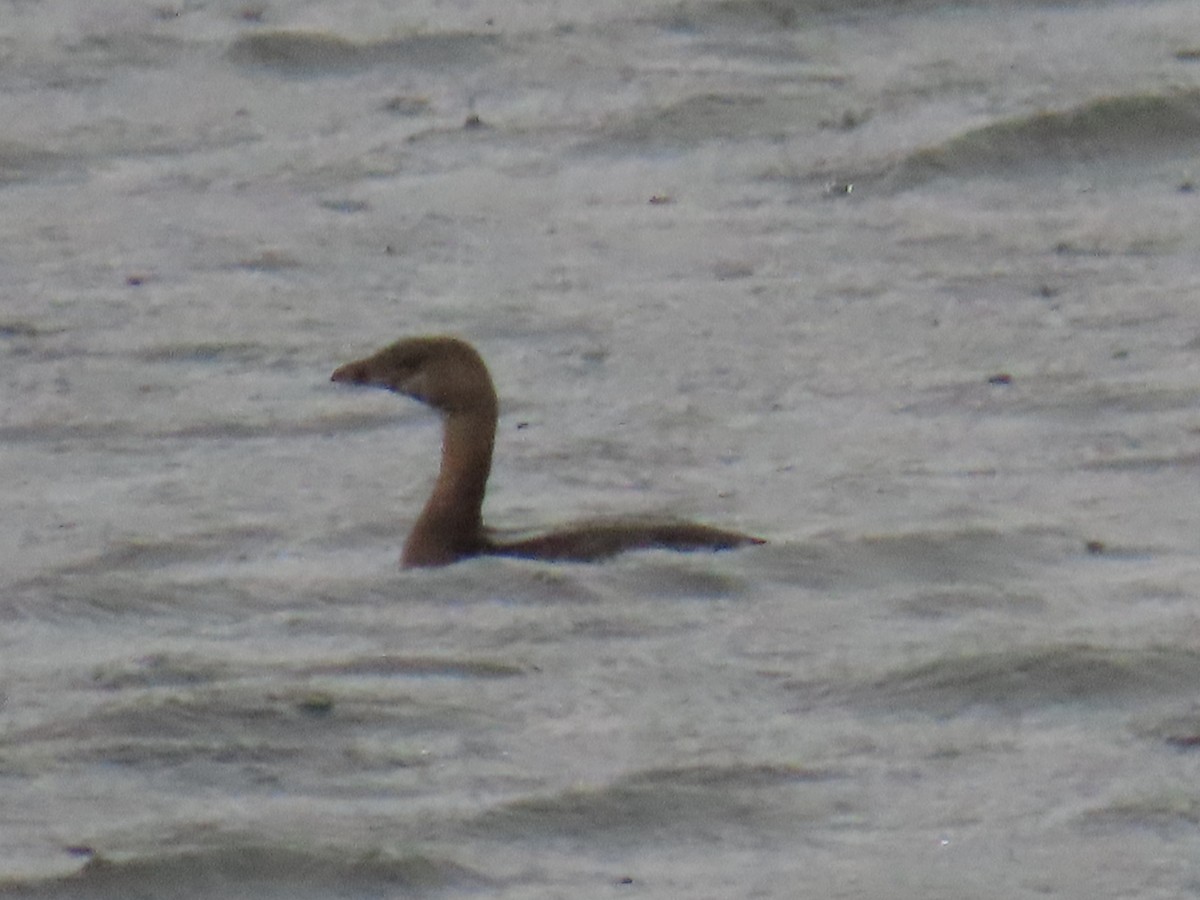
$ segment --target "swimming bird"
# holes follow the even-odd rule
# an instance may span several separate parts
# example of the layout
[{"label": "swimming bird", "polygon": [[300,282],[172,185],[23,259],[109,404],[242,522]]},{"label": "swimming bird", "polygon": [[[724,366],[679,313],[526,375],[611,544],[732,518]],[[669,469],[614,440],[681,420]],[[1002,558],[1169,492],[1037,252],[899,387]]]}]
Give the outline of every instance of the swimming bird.
[{"label": "swimming bird", "polygon": [[510,541],[496,540],[482,524],[482,506],[492,461],[499,403],[491,377],[481,355],[467,342],[447,335],[405,338],[365,358],[341,366],[331,375],[332,382],[381,387],[417,400],[440,412],[444,419],[441,463],[434,489],[404,544],[401,561],[404,568],[442,566],[483,554],[556,561],[587,562],[601,560],[629,550],[661,548],[681,551],[722,550],[765,542],[757,537],[693,523],[628,521],[584,523],[529,538]]}]

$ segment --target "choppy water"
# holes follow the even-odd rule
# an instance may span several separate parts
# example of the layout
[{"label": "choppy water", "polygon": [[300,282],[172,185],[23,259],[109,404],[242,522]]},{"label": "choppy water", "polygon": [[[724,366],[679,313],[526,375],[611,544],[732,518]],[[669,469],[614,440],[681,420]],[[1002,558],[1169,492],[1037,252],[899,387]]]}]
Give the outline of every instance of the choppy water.
[{"label": "choppy water", "polygon": [[[1200,892],[1200,567],[1196,481],[1200,450],[1200,191],[1200,8],[1193,3],[894,3],[748,2],[448,4],[42,3],[0,3],[0,331],[4,508],[0,538],[0,895],[18,897],[1034,897],[1180,897]],[[403,335],[447,331],[471,337],[492,365],[504,407],[487,516],[502,528],[629,512],[681,515],[764,534],[769,546],[711,557],[637,553],[597,567],[482,559],[440,571],[398,572],[396,554],[436,468],[437,421],[413,403],[329,385],[334,366]]]}]

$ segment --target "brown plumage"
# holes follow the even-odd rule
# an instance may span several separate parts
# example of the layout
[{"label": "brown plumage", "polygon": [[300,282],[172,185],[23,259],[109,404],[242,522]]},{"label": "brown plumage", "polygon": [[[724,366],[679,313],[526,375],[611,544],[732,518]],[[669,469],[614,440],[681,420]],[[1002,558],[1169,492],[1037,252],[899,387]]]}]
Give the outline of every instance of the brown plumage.
[{"label": "brown plumage", "polygon": [[402,558],[403,567],[439,566],[477,555],[501,555],[548,560],[595,561],[634,549],[720,550],[764,542],[760,538],[692,523],[619,521],[579,525],[527,539],[503,542],[492,539],[482,524],[481,510],[491,465],[499,405],[492,381],[482,357],[468,343],[453,337],[436,336],[404,339],[368,357],[342,366],[333,373],[332,381],[382,387],[418,400],[443,413],[444,421],[442,460],[435,487],[405,543]]}]

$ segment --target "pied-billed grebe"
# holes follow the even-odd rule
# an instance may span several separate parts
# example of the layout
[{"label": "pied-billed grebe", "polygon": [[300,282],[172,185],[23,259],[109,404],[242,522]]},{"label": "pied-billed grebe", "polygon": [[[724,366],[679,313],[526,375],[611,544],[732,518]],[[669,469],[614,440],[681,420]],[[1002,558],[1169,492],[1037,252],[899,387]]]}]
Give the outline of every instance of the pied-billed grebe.
[{"label": "pied-billed grebe", "polygon": [[744,534],[691,523],[620,521],[583,524],[526,539],[502,542],[490,537],[482,523],[481,510],[491,465],[499,405],[491,378],[481,356],[467,343],[451,336],[405,338],[366,358],[341,366],[333,373],[331,381],[382,387],[425,403],[444,414],[444,429],[441,465],[434,490],[407,539],[401,559],[403,567],[439,566],[477,555],[500,555],[547,560],[596,561],[628,550],[660,548],[684,551],[727,549],[765,542]]}]

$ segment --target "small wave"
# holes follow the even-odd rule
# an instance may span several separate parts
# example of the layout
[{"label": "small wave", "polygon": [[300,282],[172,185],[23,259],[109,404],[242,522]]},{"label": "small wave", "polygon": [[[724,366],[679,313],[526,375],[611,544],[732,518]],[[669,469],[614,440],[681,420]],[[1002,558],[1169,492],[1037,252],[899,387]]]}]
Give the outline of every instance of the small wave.
[{"label": "small wave", "polygon": [[136,358],[146,362],[199,363],[220,363],[225,362],[248,363],[259,363],[269,358],[275,351],[267,346],[253,342],[210,342],[192,343],[188,342],[162,345],[146,349],[135,354]]},{"label": "small wave", "polygon": [[50,150],[12,141],[0,141],[0,186],[32,180],[59,171],[72,163],[70,158]]},{"label": "small wave", "polygon": [[[1007,382],[990,381],[980,374],[970,378],[957,378],[927,387],[899,409],[902,413],[924,417],[944,416],[949,412],[966,409],[990,415],[1051,415],[1058,421],[1191,410],[1196,407],[1200,394],[1194,387],[1161,387],[1138,383],[1106,383],[1071,374],[1024,376],[1006,376]],[[1077,323],[1077,332],[1088,327]],[[996,390],[996,384],[1004,384],[1004,390]]]},{"label": "small wave", "polygon": [[1104,705],[1195,690],[1200,686],[1200,653],[1176,649],[1125,650],[1081,644],[1021,648],[946,657],[893,672],[850,690],[850,703],[885,711],[915,710],[942,717],[954,716],[974,708],[987,708],[1011,713],[1064,704]]},{"label": "small wave", "polygon": [[121,67],[126,66],[152,68],[168,66],[178,62],[180,55],[188,46],[184,41],[162,35],[121,29],[116,29],[106,34],[89,34],[67,48],[75,65],[83,63],[99,67]]},{"label": "small wave", "polygon": [[1076,822],[1085,833],[1094,834],[1109,831],[1124,835],[1132,828],[1148,828],[1160,832],[1192,836],[1200,822],[1200,799],[1187,791],[1181,790],[1124,799],[1088,810],[1077,817]]},{"label": "small wave", "polygon": [[137,897],[258,897],[319,898],[354,896],[395,896],[456,888],[460,890],[484,888],[491,883],[481,875],[449,860],[417,854],[395,858],[376,852],[286,848],[254,845],[230,838],[228,845],[148,858],[111,860],[88,847],[72,848],[73,854],[94,854],[79,873],[48,881],[0,883],[0,896],[26,897],[83,898],[90,900]]},{"label": "small wave", "polygon": [[447,33],[415,35],[395,40],[378,42],[356,42],[337,35],[319,32],[287,31],[270,31],[244,35],[235,40],[228,51],[228,58],[236,64],[267,69],[291,76],[348,73],[379,64],[404,65],[424,69],[480,65],[490,59],[497,43],[496,36],[471,33]]},{"label": "small wave", "polygon": [[633,773],[624,780],[630,784],[650,786],[663,784],[681,786],[746,789],[768,788],[800,782],[824,781],[845,778],[843,773],[831,770],[804,767],[788,764],[763,763],[755,764],[719,766],[705,765],[647,770]]},{"label": "small wave", "polygon": [[368,65],[368,45],[359,44],[331,34],[294,32],[256,33],[242,36],[235,40],[228,52],[229,59],[238,64],[260,66],[291,73],[305,73],[345,71]]},{"label": "small wave", "polygon": [[[425,764],[427,759],[416,750],[407,753],[398,743],[406,740],[431,742],[444,733],[462,734],[478,725],[479,715],[468,710],[417,701],[388,692],[328,689],[301,684],[270,689],[240,679],[255,673],[227,669],[211,676],[222,679],[211,684],[202,683],[207,673],[196,673],[202,681],[174,686],[128,685],[104,694],[113,697],[91,712],[74,718],[62,718],[4,734],[0,747],[9,763],[25,761],[41,767],[104,764],[147,770],[162,768],[206,772],[210,778],[241,788],[254,779],[257,765],[286,766],[293,774],[326,766],[332,758],[351,753],[359,767],[406,768]],[[379,752],[363,741],[365,735],[381,735]]]},{"label": "small wave", "polygon": [[902,585],[916,585],[926,591],[966,586],[997,585],[1007,592],[1037,563],[1062,556],[1071,539],[1055,532],[1033,528],[1004,532],[968,525],[960,530],[895,532],[862,535],[822,534],[800,543],[774,543],[755,551],[755,565],[758,572],[781,582],[824,591],[839,591],[885,588],[893,595]]},{"label": "small wave", "polygon": [[[661,837],[684,836],[702,828],[707,834],[723,827],[752,827],[776,821],[794,826],[797,815],[802,819],[829,814],[833,802],[821,784],[846,777],[840,771],[804,768],[782,764],[747,764],[731,766],[697,766],[638,771],[607,785],[589,789],[577,788],[546,797],[524,798],[483,813],[468,827],[501,838],[527,838],[530,833],[554,837],[642,841],[649,833]],[[814,795],[799,803],[785,790],[796,787],[811,789]],[[787,809],[782,810],[772,801],[781,801]]]},{"label": "small wave", "polygon": [[99,688],[116,691],[132,688],[187,687],[210,683],[226,674],[226,667],[220,663],[204,659],[198,656],[157,653],[147,655],[133,661],[123,660],[98,666],[92,673],[91,684]]},{"label": "small wave", "polygon": [[809,124],[816,125],[828,112],[823,106],[804,96],[770,96],[755,94],[723,94],[710,93],[686,98],[668,106],[647,110],[629,120],[619,121],[602,136],[583,144],[579,151],[588,154],[649,149],[667,150],[686,149],[710,140],[784,137]]},{"label": "small wave", "polygon": [[[745,577],[727,566],[715,567],[709,554],[690,555],[664,550],[650,550],[628,557],[610,572],[606,573],[607,581],[617,587],[621,594],[658,599],[683,599],[710,600],[731,599],[745,595],[748,586]],[[732,562],[727,557],[722,562]]]},{"label": "small wave", "polygon": [[233,527],[222,530],[191,534],[168,540],[132,540],[116,542],[107,550],[89,559],[65,566],[59,570],[60,574],[97,574],[132,570],[143,571],[166,568],[177,565],[233,558],[246,554],[249,548],[274,544],[282,539],[282,533],[270,528],[258,527]]},{"label": "small wave", "polygon": [[290,422],[234,420],[210,420],[178,428],[138,431],[127,421],[75,423],[36,423],[0,426],[0,441],[7,443],[42,444],[57,444],[74,442],[136,444],[136,448],[146,452],[159,452],[158,448],[148,445],[152,441],[250,440],[268,438],[297,438],[341,432],[371,432],[395,427],[396,419],[392,413],[337,412],[319,415],[310,419]]},{"label": "small wave", "polygon": [[659,18],[658,25],[672,31],[689,32],[709,30],[715,28],[731,28],[774,31],[795,26],[800,12],[796,3],[783,0],[724,0],[716,2],[706,1],[702,2],[681,2],[670,8],[667,13]]},{"label": "small wave", "polygon": [[1183,452],[1178,454],[1162,455],[1137,455],[1090,461],[1082,465],[1085,470],[1092,471],[1157,472],[1170,469],[1193,469],[1200,468],[1200,453],[1190,452]]},{"label": "small wave", "polygon": [[951,617],[983,611],[1001,611],[1016,615],[1036,615],[1044,613],[1048,605],[1044,598],[1032,592],[1014,592],[992,586],[984,585],[916,592],[913,596],[898,600],[896,608],[906,614],[920,619],[935,619]]},{"label": "small wave", "polygon": [[[539,605],[592,604],[601,601],[606,594],[574,566],[550,567],[536,561],[484,556],[444,569],[409,570],[396,576],[398,589],[402,583],[406,592],[411,591],[411,585],[417,582],[429,596],[464,604],[485,603],[499,603],[516,606],[527,604]],[[396,536],[393,531],[387,539],[395,544]]]},{"label": "small wave", "polygon": [[32,339],[42,336],[47,332],[41,327],[29,322],[18,320],[5,320],[0,322],[0,339]]},{"label": "small wave", "polygon": [[[824,16],[844,20],[882,12],[890,15],[899,12],[914,14],[944,5],[944,0],[714,0],[685,0],[671,7],[659,20],[662,27],[675,31],[707,30],[713,28],[734,28],[769,31],[809,27],[815,18]],[[960,6],[972,5],[968,2],[956,4]]]},{"label": "small wave", "polygon": [[1178,155],[1193,156],[1200,133],[1200,90],[1167,95],[1139,95],[1104,97],[1068,110],[1044,112],[998,122],[965,133],[936,146],[919,150],[902,161],[888,176],[892,188],[904,190],[937,178],[1014,177],[1056,174],[1075,166],[1103,163],[1149,163]]},{"label": "small wave", "polygon": [[301,674],[309,675],[356,676],[377,676],[444,677],[489,679],[513,677],[525,674],[525,670],[519,667],[494,661],[462,659],[442,659],[431,657],[405,657],[390,655],[383,655],[314,666],[302,670]]}]

